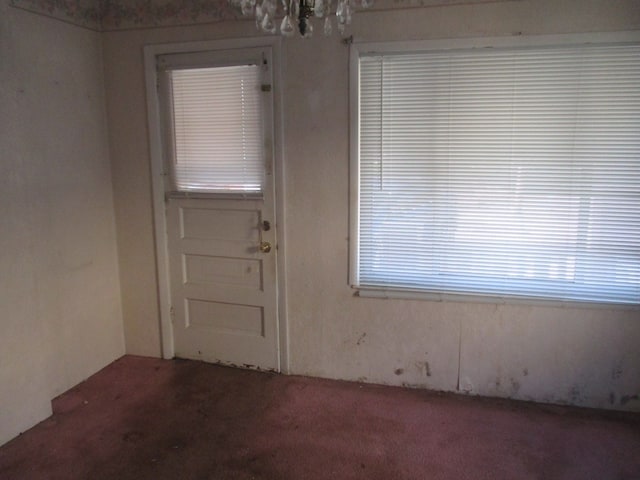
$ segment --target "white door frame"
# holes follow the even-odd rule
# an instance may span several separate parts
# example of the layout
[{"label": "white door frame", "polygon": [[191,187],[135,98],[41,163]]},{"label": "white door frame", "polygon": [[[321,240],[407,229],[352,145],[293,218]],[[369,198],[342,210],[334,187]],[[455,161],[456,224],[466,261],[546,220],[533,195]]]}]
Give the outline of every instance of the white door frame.
[{"label": "white door frame", "polygon": [[289,373],[289,335],[287,322],[285,240],[284,174],[281,77],[280,73],[281,57],[280,46],[282,40],[278,37],[251,37],[253,38],[206,41],[170,44],[150,45],[144,47],[145,75],[147,98],[149,140],[151,166],[152,188],[157,277],[160,317],[160,327],[163,358],[170,359],[174,357],[174,346],[171,316],[171,304],[167,231],[167,224],[165,212],[165,184],[169,172],[164,160],[161,144],[162,134],[156,63],[157,56],[162,54],[196,52],[256,47],[271,47],[273,56],[273,86],[274,116],[273,120],[274,142],[274,167],[276,198],[275,210],[276,216],[277,268],[278,342],[279,372]]}]

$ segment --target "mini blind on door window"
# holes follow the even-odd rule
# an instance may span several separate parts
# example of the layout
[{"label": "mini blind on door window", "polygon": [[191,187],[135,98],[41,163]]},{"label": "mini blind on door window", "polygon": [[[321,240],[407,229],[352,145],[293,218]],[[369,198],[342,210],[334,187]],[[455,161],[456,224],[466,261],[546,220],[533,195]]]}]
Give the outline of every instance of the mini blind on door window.
[{"label": "mini blind on door window", "polygon": [[359,182],[357,284],[362,287],[413,289],[435,292],[640,304],[640,47],[636,45],[592,45],[511,49],[481,49],[401,54],[362,54],[359,63]]},{"label": "mini blind on door window", "polygon": [[260,68],[256,65],[218,67],[170,70],[174,143],[173,173],[175,186],[179,191],[222,193],[260,192],[262,188],[264,166],[263,151],[263,136]]}]

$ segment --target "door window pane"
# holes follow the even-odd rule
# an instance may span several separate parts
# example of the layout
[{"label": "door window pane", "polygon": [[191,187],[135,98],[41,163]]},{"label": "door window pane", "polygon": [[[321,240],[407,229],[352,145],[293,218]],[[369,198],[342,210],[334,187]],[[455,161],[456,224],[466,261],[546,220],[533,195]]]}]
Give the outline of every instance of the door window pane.
[{"label": "door window pane", "polygon": [[173,123],[173,180],[177,191],[220,193],[262,192],[264,168],[263,122],[260,67],[256,65],[234,66],[170,70],[172,100],[171,104]]}]

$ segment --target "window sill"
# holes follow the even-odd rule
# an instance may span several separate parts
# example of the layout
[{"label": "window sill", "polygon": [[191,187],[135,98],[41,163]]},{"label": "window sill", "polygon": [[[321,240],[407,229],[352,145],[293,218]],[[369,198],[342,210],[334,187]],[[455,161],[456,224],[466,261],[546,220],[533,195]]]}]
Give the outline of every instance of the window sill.
[{"label": "window sill", "polygon": [[233,200],[262,200],[264,196],[262,192],[250,192],[226,193],[218,192],[174,191],[166,193],[166,199],[215,199],[226,200],[224,199]]},{"label": "window sill", "polygon": [[640,305],[634,304],[611,303],[581,300],[557,300],[546,298],[519,296],[497,296],[493,295],[448,293],[437,292],[409,289],[367,286],[351,286],[355,291],[354,296],[365,298],[413,300],[440,302],[484,303],[502,305],[523,305],[567,308],[600,308],[607,309],[640,310]]}]

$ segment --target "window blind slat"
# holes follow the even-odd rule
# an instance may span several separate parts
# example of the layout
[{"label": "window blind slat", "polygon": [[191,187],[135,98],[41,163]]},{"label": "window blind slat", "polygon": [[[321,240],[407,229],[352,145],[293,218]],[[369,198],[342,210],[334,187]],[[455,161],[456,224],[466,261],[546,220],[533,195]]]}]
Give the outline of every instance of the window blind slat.
[{"label": "window blind slat", "polygon": [[449,293],[505,295],[640,304],[640,45],[590,45],[523,49],[495,49],[362,55],[360,59],[359,192],[359,247],[358,270],[360,286],[409,288]]}]

